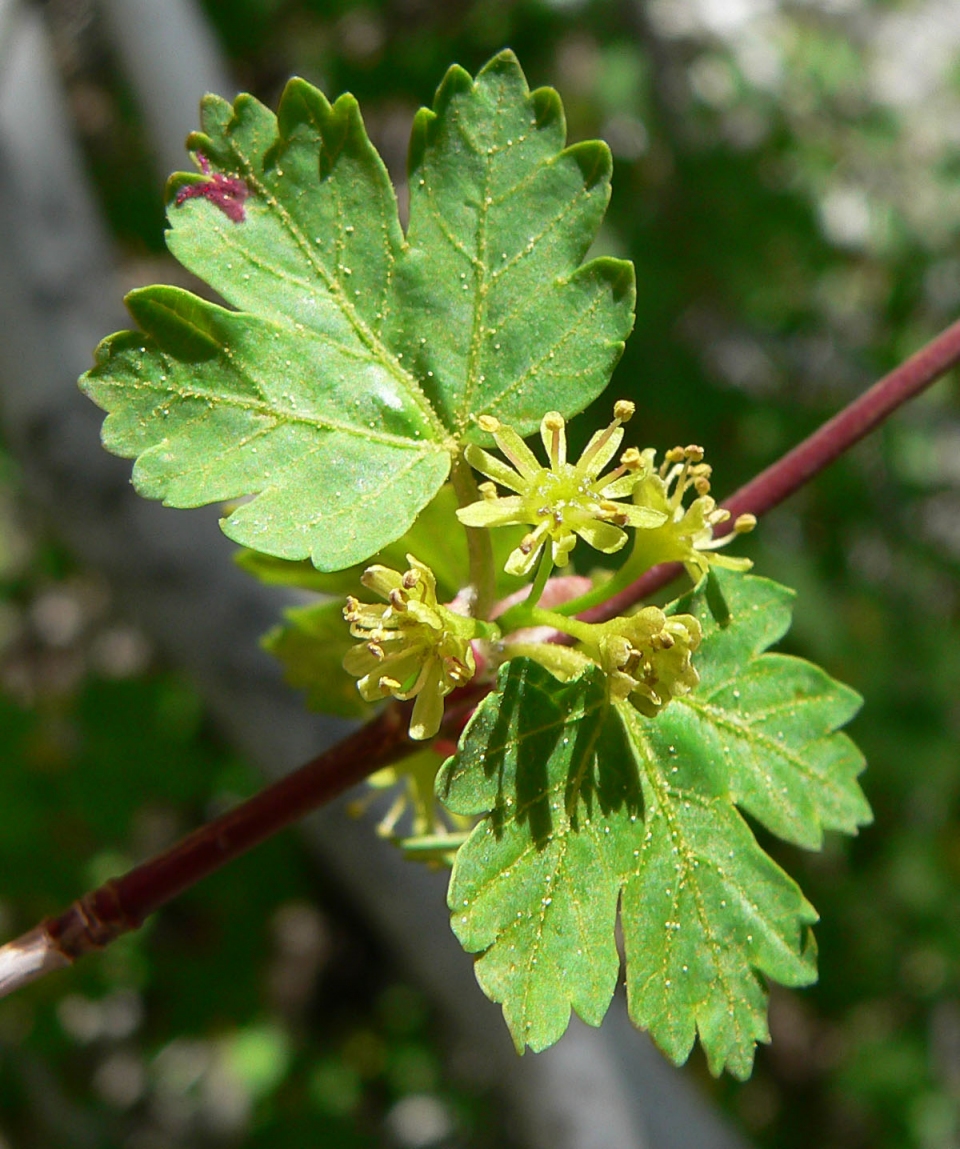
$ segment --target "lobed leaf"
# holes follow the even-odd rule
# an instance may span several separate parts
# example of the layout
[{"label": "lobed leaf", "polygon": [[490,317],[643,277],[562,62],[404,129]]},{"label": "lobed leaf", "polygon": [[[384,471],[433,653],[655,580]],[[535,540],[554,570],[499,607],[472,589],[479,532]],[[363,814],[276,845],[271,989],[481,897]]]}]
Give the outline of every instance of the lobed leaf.
[{"label": "lobed leaf", "polygon": [[716,571],[715,577],[736,625],[720,626],[710,610],[706,587],[679,600],[673,609],[696,614],[705,632],[697,663],[702,678],[698,691],[679,700],[650,735],[659,752],[674,743],[678,756],[704,773],[712,772],[731,800],[781,838],[812,850],[821,847],[823,829],[852,833],[873,818],[856,779],[865,766],[862,754],[840,728],[852,719],[863,703],[858,694],[807,661],[783,655],[759,653],[781,637],[789,626],[792,591],[766,579]]},{"label": "lobed leaf", "polygon": [[458,757],[447,761],[438,778],[438,796],[455,815],[488,814],[457,853],[448,894],[453,929],[466,950],[482,954],[476,965],[477,980],[490,998],[503,1004],[505,1017],[519,1052],[528,1044],[537,1052],[556,1042],[567,1028],[571,1007],[588,1023],[599,1025],[614,991],[619,967],[614,928],[625,858],[621,856],[641,813],[641,792],[632,756],[619,724],[609,722],[604,676],[596,667],[563,687],[541,665],[520,657],[502,669],[496,693],[484,700],[468,727]]},{"label": "lobed leaf", "polygon": [[556,409],[568,417],[584,409],[605,388],[632,326],[635,295],[633,266],[627,261],[605,258],[581,263],[596,234],[610,197],[611,155],[605,143],[593,140],[566,148],[563,108],[555,90],[543,88],[530,92],[515,56],[507,50],[492,59],[473,79],[459,67],[449,69],[431,109],[421,109],[414,122],[410,153],[410,221],[406,248],[394,285],[394,295],[418,313],[418,323],[409,324],[400,302],[391,311],[391,325],[447,427],[460,435],[479,436],[471,421],[479,414],[492,414],[527,436],[536,429],[545,410]]},{"label": "lobed leaf", "polygon": [[458,853],[448,892],[453,928],[468,951],[479,953],[477,976],[486,993],[502,1005],[517,1047],[544,1048],[563,1034],[571,1010],[598,1025],[609,1003],[619,969],[613,935],[618,898],[622,917],[629,1013],[676,1063],[685,1060],[698,1032],[712,1072],[749,1076],[756,1042],[768,1040],[765,977],[796,987],[816,980],[815,947],[809,927],[818,916],[791,878],[761,849],[737,808],[739,804],[789,840],[818,845],[823,827],[853,831],[870,816],[855,779],[863,760],[837,726],[856,710],[857,696],[802,660],[762,653],[789,625],[789,592],[764,579],[725,574],[669,608],[696,613],[705,631],[696,662],[702,673],[699,689],[670,703],[656,718],[645,718],[627,702],[609,703],[602,671],[591,666],[576,680],[560,685],[541,665],[517,658],[501,669],[497,690],[481,704],[463,736],[458,754],[440,771],[437,794],[457,813],[486,815]]},{"label": "lobed leaf", "polygon": [[632,324],[633,268],[623,261],[599,260],[580,266],[609,199],[609,152],[600,142],[565,149],[563,115],[556,93],[543,89],[531,94],[513,54],[501,53],[473,80],[459,68],[450,69],[432,110],[419,113],[411,147],[412,194],[410,236],[403,238],[388,173],[368,138],[355,99],[346,94],[332,104],[303,79],[287,84],[276,115],[247,94],[230,103],[211,95],[202,102],[202,130],[187,140],[203,174],[177,173],[170,182],[168,247],[181,263],[213,288],[233,311],[171,286],[131,292],[126,303],[140,329],[105,339],[80,386],[108,413],[102,437],[108,450],[136,460],[132,481],[142,494],[182,508],[254,495],[227,515],[222,526],[232,539],[265,554],[335,572],[362,562],[403,535],[441,487],[464,436],[476,434],[475,417],[488,411],[531,432],[547,406],[575,414],[603,389]]},{"label": "lobed leaf", "polygon": [[[625,949],[628,1008],[633,1022],[648,1031],[666,1055],[677,1065],[687,1059],[698,1031],[713,1074],[726,1069],[742,1080],[750,1075],[756,1042],[770,1040],[766,1020],[767,992],[757,973],[792,987],[816,981],[816,948],[808,928],[818,917],[793,880],[764,853],[726,794],[711,794],[693,769],[683,771],[670,763],[680,760],[681,749],[668,747],[665,755],[645,737],[653,723],[625,704],[618,708],[641,766],[648,796],[645,834],[637,839],[633,873],[624,881],[621,910]],[[693,779],[688,787],[675,780],[674,770]]]}]

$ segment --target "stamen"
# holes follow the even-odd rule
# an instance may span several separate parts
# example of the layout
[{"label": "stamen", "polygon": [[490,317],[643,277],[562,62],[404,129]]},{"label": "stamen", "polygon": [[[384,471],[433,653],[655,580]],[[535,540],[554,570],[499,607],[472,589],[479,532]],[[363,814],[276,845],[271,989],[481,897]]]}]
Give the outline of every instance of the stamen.
[{"label": "stamen", "polygon": [[[622,399],[615,406],[614,410],[615,418],[602,433],[591,443],[587,447],[581,455],[578,465],[586,468],[604,446],[622,423],[631,417],[635,410],[634,404]],[[618,414],[618,409],[630,412],[623,417]]]},{"label": "stamen", "polygon": [[[661,475],[663,480],[667,495],[674,507],[678,501],[678,496],[682,497],[684,489],[682,485],[679,481],[686,469],[684,464],[677,462],[670,469]],[[676,482],[677,486],[671,495],[670,491],[670,486]],[[664,472],[664,467],[662,467],[660,472]]]},{"label": "stamen", "polygon": [[566,460],[560,457],[563,453],[561,435],[564,430],[565,422],[560,413],[555,411],[546,413],[541,424],[550,435],[550,441],[549,454],[551,466],[555,471]]}]

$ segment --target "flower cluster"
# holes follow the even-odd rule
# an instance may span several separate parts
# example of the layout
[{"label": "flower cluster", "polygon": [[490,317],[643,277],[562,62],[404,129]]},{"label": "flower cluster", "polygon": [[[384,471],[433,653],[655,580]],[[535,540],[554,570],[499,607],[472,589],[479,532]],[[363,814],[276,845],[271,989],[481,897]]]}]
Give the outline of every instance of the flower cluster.
[{"label": "flower cluster", "polygon": [[654,528],[666,522],[668,515],[665,509],[617,501],[630,496],[642,471],[642,457],[634,447],[624,452],[617,468],[602,477],[601,473],[615,456],[623,437],[622,424],[633,416],[634,404],[622,400],[615,405],[613,422],[593,436],[575,465],[567,461],[565,421],[558,412],[547,412],[541,423],[540,434],[550,465],[544,467],[514,429],[489,416],[480,416],[479,427],[491,434],[508,464],[475,445],[467,446],[464,457],[476,469],[514,494],[501,497],[492,481],[479,486],[483,499],[457,511],[460,521],[468,527],[490,527],[525,523],[533,528],[510,555],[505,570],[512,575],[527,575],[533,569],[548,539],[551,543],[553,564],[564,566],[579,537],[604,554],[619,551],[628,539],[623,527]]},{"label": "flower cluster", "polygon": [[[651,448],[642,452],[641,474],[633,487],[633,500],[638,507],[660,512],[664,517],[661,524],[637,536],[634,559],[647,569],[663,562],[683,562],[694,582],[709,571],[710,563],[740,571],[748,570],[753,565],[749,559],[716,554],[718,549],[725,546],[739,535],[752,530],[756,524],[756,517],[746,513],[737,518],[731,532],[719,539],[714,538],[714,527],[730,518],[730,512],[718,507],[709,492],[711,467],[703,462],[703,447],[692,445],[668,450],[659,469],[655,465],[655,450]],[[695,491],[697,495],[687,507],[682,504],[689,490]]]},{"label": "flower cluster", "polygon": [[374,701],[391,695],[404,701],[416,697],[409,729],[411,739],[426,740],[437,733],[443,716],[443,697],[472,678],[476,668],[471,644],[476,628],[473,620],[457,614],[437,602],[435,577],[431,569],[408,554],[409,569],[402,574],[379,564],[366,569],[360,581],[387,601],[387,605],[361,603],[350,595],[343,610],[352,636],[361,641],[344,656],[343,669],[358,678],[358,689],[365,701]]},{"label": "flower cluster", "polygon": [[691,659],[702,639],[702,630],[697,618],[686,614],[667,616],[658,607],[648,606],[629,617],[615,619],[603,625],[603,634],[598,643],[600,665],[607,672],[610,691],[614,699],[628,699],[645,715],[653,717],[674,697],[690,692],[700,679]]}]

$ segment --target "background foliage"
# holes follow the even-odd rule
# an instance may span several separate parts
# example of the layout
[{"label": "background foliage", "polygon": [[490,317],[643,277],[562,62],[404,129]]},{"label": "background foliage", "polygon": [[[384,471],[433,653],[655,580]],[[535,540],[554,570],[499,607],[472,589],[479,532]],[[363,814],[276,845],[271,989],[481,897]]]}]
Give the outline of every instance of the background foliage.
[{"label": "background foliage", "polygon": [[[454,58],[472,72],[505,43],[516,49],[531,83],[560,89],[573,141],[601,134],[615,151],[614,198],[596,250],[636,261],[638,324],[614,380],[614,393],[637,401],[636,434],[650,443],[702,442],[722,493],[750,476],[956,315],[959,302],[960,22],[950,5],[928,2],[721,0],[481,0],[475,3],[206,0],[242,86],[273,105],[289,73],[298,72],[333,96],[348,88],[359,98],[371,135],[401,186],[410,119]],[[759,1145],[949,1149],[960,1140],[960,755],[960,651],[956,638],[960,557],[960,394],[949,378],[763,523],[750,545],[760,572],[797,588],[796,621],[785,649],[812,658],[867,698],[851,731],[871,765],[863,780],[877,823],[853,842],[831,835],[822,854],[807,854],[758,835],[819,908],[820,984],[772,995],[772,1042],[747,1085],[703,1080]],[[135,1145],[374,1144],[381,1117],[409,1092],[440,1096],[468,1143],[483,1143],[468,1100],[445,1090],[420,1001],[401,987],[332,891],[319,890],[289,836],[184,899],[148,932],[69,976],[0,1007],[0,1036],[36,1053],[0,1063],[1,1132],[14,1144]],[[7,467],[0,492],[0,642],[4,643],[0,849],[6,933],[28,926],[117,862],[152,850],[252,778],[211,736],[189,686],[151,668],[143,640],[111,618],[96,578],[74,569],[21,513],[15,475]],[[135,107],[88,0],[47,3],[87,160],[118,238],[133,261],[162,251],[160,187],[143,147]],[[292,1004],[271,996],[278,962],[296,953],[314,994]],[[329,1028],[307,1024],[334,1002],[345,1003]],[[236,963],[224,979],[215,958],[228,947]]]}]

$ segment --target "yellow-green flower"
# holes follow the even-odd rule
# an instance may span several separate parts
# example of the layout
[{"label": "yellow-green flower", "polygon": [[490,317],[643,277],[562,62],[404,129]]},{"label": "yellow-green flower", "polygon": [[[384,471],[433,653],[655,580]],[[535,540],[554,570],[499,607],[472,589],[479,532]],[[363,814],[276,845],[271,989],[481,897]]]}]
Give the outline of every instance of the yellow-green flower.
[{"label": "yellow-green flower", "polygon": [[[663,524],[638,535],[633,561],[640,560],[648,568],[660,563],[678,561],[684,563],[691,578],[696,581],[708,571],[711,563],[741,572],[753,566],[749,559],[720,555],[717,551],[756,525],[756,516],[746,514],[738,516],[732,532],[717,540],[713,534],[714,527],[730,518],[730,512],[718,506],[709,494],[711,467],[702,461],[704,453],[701,447],[693,445],[668,450],[659,469],[655,464],[655,450],[651,448],[642,452],[641,474],[633,487],[633,499],[637,506],[663,513]],[[689,506],[684,507],[683,500],[690,489],[697,494]]]},{"label": "yellow-green flower", "polygon": [[472,678],[476,670],[471,641],[476,629],[473,620],[457,614],[437,603],[435,577],[429,567],[407,554],[410,569],[402,574],[378,564],[367,569],[361,578],[363,585],[387,600],[387,605],[361,603],[349,596],[343,611],[353,637],[361,641],[344,656],[343,669],[358,678],[358,690],[367,702],[391,695],[404,701],[416,697],[409,729],[411,739],[426,740],[437,733],[443,716],[443,697]]},{"label": "yellow-green flower", "polygon": [[649,606],[628,617],[615,619],[603,625],[603,634],[598,644],[600,666],[607,672],[611,695],[615,699],[628,699],[645,715],[653,717],[675,697],[687,693],[697,685],[700,677],[692,664],[692,655],[701,642],[702,630],[697,618],[686,614],[666,616],[660,608]]},{"label": "yellow-green flower", "polygon": [[616,501],[630,495],[642,467],[642,457],[634,447],[622,454],[619,467],[602,477],[600,472],[611,462],[623,438],[622,424],[634,414],[634,404],[622,400],[615,405],[613,423],[592,438],[575,465],[566,460],[565,419],[557,412],[547,412],[539,428],[550,466],[544,467],[514,429],[489,416],[480,416],[479,427],[492,434],[507,463],[475,445],[467,446],[464,457],[476,469],[514,494],[499,496],[493,481],[479,485],[483,499],[457,511],[460,521],[470,527],[492,527],[523,523],[533,528],[510,555],[504,569],[512,575],[530,574],[547,540],[551,540],[553,561],[558,567],[566,564],[578,536],[603,554],[619,551],[628,539],[623,527],[649,528],[658,526],[668,518],[664,510]]}]

